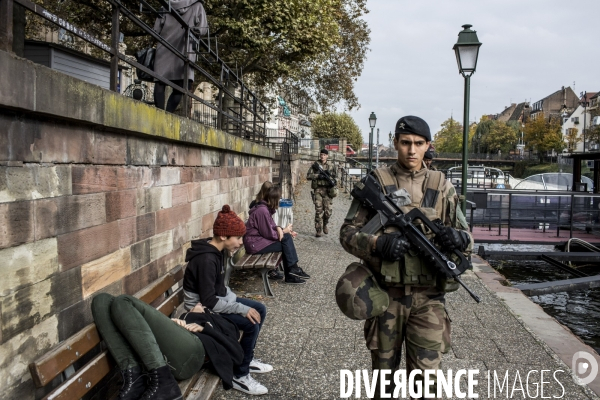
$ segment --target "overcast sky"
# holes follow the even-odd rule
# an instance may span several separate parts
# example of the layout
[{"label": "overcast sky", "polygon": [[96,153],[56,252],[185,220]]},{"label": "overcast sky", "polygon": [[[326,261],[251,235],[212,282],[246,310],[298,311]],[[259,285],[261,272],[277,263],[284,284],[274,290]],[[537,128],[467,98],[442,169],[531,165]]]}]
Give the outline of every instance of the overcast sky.
[{"label": "overcast sky", "polygon": [[482,45],[479,54],[477,70],[471,78],[471,98],[470,121],[478,121],[481,115],[499,113],[512,102],[537,101],[564,86],[573,86],[576,93],[600,90],[600,0],[565,1],[561,0],[450,0],[425,1],[371,0],[367,3],[371,12],[365,16],[371,30],[371,44],[362,75],[355,84],[361,108],[351,112],[367,143],[369,130],[368,118],[372,110],[377,114],[376,128],[380,128],[380,143],[387,144],[389,131],[393,131],[396,120],[405,115],[416,115],[426,119],[433,135],[451,114],[462,123],[464,78],[459,74],[453,47],[464,24],[472,24]]}]

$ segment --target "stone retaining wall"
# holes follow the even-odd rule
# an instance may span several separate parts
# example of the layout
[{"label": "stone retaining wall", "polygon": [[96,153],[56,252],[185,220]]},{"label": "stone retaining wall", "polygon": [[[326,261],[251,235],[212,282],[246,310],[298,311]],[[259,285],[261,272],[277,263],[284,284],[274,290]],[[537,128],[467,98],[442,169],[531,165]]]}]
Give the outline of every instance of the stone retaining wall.
[{"label": "stone retaining wall", "polygon": [[3,398],[37,398],[27,367],[30,362],[92,321],[90,303],[95,293],[132,294],[182,262],[191,239],[212,235],[211,225],[223,204],[229,204],[245,219],[248,205],[264,180],[270,180],[273,151],[248,141],[223,133],[110,92],[0,51],[0,154],[0,368],[0,383]]}]

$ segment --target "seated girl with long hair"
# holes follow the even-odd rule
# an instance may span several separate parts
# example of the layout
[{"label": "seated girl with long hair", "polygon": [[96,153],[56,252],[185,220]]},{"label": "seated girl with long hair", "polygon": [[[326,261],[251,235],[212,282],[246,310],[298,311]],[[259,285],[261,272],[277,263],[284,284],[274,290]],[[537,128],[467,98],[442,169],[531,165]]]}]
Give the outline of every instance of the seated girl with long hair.
[{"label": "seated girl with long hair", "polygon": [[246,226],[246,233],[244,236],[244,245],[247,254],[260,254],[278,252],[282,253],[284,272],[285,277],[284,282],[290,284],[304,284],[306,279],[311,278],[298,265],[298,258],[293,239],[295,235],[291,224],[284,228],[277,226],[272,216],[279,206],[279,201],[281,198],[281,189],[278,187],[271,187],[266,192],[263,198],[251,208]]}]

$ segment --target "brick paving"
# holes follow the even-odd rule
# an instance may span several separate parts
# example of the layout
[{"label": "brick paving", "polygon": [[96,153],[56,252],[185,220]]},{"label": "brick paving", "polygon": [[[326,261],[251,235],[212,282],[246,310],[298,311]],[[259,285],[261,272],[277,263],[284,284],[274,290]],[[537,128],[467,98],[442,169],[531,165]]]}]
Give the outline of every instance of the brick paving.
[{"label": "brick paving", "polygon": [[[256,347],[256,357],[273,365],[274,369],[271,373],[253,376],[270,390],[260,399],[339,399],[340,381],[340,369],[370,369],[370,355],[365,346],[362,328],[363,322],[350,320],[339,311],[334,298],[334,292],[337,279],[355,258],[344,251],[339,243],[338,232],[350,204],[349,196],[343,192],[335,199],[330,233],[320,238],[314,236],[314,217],[309,186],[305,184],[299,187],[294,207],[294,229],[299,233],[296,243],[301,265],[312,277],[305,286],[290,286],[280,283],[272,284],[275,298],[264,298],[258,273],[235,271],[230,284],[236,293],[261,299],[268,306],[268,315]],[[521,321],[473,272],[469,271],[462,278],[483,300],[477,305],[462,288],[447,295],[448,313],[452,320],[453,349],[443,357],[442,370],[479,369],[477,392],[480,398],[488,398],[487,374],[495,370],[502,381],[505,371],[509,371],[509,383],[512,391],[518,370],[524,391],[520,390],[518,381],[512,398],[541,398],[540,393],[536,396],[533,381],[540,382],[539,374],[530,376],[529,395],[525,392],[527,373],[532,370],[564,370],[556,376],[564,387],[564,400],[599,399],[588,388],[575,383],[567,366],[542,342]],[[547,372],[543,380],[550,382],[544,385],[544,397],[560,397],[562,388]],[[220,386],[211,399],[249,399],[254,397],[234,390],[224,391]],[[506,394],[497,393],[498,398],[507,398]],[[465,388],[466,381],[461,379],[461,385]],[[363,387],[362,398],[366,398]]]}]

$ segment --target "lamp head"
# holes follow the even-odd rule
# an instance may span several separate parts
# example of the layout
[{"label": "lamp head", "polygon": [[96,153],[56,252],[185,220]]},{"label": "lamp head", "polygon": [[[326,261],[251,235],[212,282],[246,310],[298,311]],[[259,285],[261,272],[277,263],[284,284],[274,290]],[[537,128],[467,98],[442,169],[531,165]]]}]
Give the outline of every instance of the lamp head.
[{"label": "lamp head", "polygon": [[471,30],[472,25],[466,24],[462,26],[464,31],[459,32],[457,43],[453,47],[456,55],[459,72],[464,76],[471,76],[475,71],[478,57],[479,47],[483,44],[479,42],[477,36],[476,31]]},{"label": "lamp head", "polygon": [[376,116],[374,112],[372,112],[369,118],[369,120],[370,128],[374,128],[377,120]]}]

